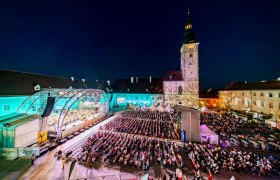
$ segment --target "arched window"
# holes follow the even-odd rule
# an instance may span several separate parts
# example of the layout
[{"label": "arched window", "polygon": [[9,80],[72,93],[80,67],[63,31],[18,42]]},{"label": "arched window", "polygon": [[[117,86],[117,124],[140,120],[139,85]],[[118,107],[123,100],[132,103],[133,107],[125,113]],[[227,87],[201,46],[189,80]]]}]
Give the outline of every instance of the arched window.
[{"label": "arched window", "polygon": [[183,90],[182,86],[179,86],[178,89],[178,94],[181,95],[182,95],[183,91]]}]

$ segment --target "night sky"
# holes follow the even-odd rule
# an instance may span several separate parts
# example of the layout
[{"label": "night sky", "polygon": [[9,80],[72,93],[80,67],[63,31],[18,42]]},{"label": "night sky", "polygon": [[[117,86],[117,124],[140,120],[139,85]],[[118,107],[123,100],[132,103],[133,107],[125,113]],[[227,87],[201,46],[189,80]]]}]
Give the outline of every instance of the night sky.
[{"label": "night sky", "polygon": [[31,0],[27,2],[7,0],[0,0],[0,68],[5,69],[68,77],[84,78],[90,81],[123,78],[133,76],[145,77],[150,76],[162,78],[167,70],[179,70],[181,41],[187,16],[187,8],[191,7],[191,16],[193,23],[193,28],[200,42],[200,88],[217,87],[222,87],[234,80],[255,81],[275,79],[280,76],[280,0],[274,0],[169,0],[132,0],[128,1],[120,0],[77,0],[73,1],[69,0],[62,1],[56,0]]}]

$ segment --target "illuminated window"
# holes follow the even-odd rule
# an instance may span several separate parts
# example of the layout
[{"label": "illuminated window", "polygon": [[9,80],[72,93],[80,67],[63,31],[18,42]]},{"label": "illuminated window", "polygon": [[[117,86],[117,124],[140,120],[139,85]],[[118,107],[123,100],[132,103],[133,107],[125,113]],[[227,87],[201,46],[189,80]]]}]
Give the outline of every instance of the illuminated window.
[{"label": "illuminated window", "polygon": [[11,109],[11,105],[7,104],[5,105],[3,105],[3,111],[5,112],[9,112]]},{"label": "illuminated window", "polygon": [[189,53],[193,53],[194,49],[193,51],[193,48],[189,48]]},{"label": "illuminated window", "polygon": [[273,103],[271,102],[269,102],[269,108],[273,108]]},{"label": "illuminated window", "polygon": [[183,91],[183,90],[182,86],[179,86],[178,89],[178,94],[181,95],[182,95]]}]

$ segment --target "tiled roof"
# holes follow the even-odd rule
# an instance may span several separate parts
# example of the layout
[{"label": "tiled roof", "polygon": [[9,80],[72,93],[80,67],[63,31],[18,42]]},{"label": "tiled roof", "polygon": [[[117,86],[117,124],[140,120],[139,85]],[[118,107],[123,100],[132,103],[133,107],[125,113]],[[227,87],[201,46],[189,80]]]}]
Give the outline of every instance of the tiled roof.
[{"label": "tiled roof", "polygon": [[168,71],[165,76],[164,79],[164,81],[183,81],[183,76],[181,71]]},{"label": "tiled roof", "polygon": [[280,90],[280,81],[266,81],[264,82],[256,82],[252,83],[240,82],[234,82],[230,84],[230,85],[225,88],[225,90]]},{"label": "tiled roof", "polygon": [[30,73],[13,71],[5,70],[0,70],[0,95],[8,96],[11,95],[31,95],[35,93],[34,86],[38,84],[42,88],[50,88],[48,87],[57,88],[69,88],[70,86],[73,88],[85,88],[84,83],[80,80],[76,80],[72,81],[71,78],[58,77],[43,75]]},{"label": "tiled roof", "polygon": [[131,79],[119,79],[115,81],[116,82],[112,84],[112,88],[114,93],[149,93],[162,94],[163,92],[163,83],[162,78],[152,78],[152,80],[150,84],[149,78],[138,78],[138,80],[136,83],[136,79],[134,76],[133,83],[131,83]]}]

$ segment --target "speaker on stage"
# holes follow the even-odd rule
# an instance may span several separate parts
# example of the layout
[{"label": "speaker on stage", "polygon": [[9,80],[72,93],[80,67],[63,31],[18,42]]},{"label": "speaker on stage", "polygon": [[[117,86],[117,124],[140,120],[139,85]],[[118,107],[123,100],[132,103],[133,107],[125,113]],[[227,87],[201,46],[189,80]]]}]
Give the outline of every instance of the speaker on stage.
[{"label": "speaker on stage", "polygon": [[55,101],[55,97],[48,97],[46,106],[41,116],[44,117],[46,117],[50,115],[53,109]]}]

